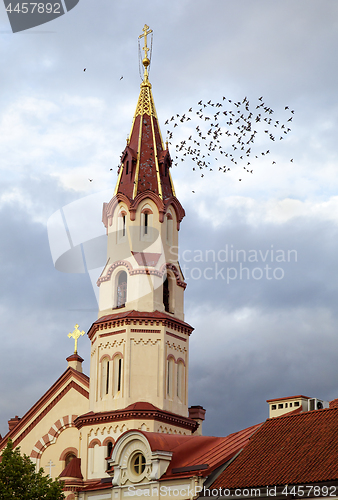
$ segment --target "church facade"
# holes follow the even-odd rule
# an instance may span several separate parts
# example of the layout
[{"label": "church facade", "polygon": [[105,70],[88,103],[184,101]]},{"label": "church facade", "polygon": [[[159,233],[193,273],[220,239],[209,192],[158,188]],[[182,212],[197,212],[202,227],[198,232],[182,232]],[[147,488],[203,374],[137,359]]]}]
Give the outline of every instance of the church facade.
[{"label": "church facade", "polygon": [[[82,373],[82,359],[76,351],[68,359],[68,368],[54,385],[22,418],[16,417],[9,421],[9,431],[0,443],[1,450],[9,438],[40,467],[53,478],[59,477],[64,480],[67,499],[119,498],[136,485],[147,491],[151,488],[153,496],[160,495],[159,481],[170,488],[177,484],[184,489],[202,485],[206,472],[216,468],[229,451],[226,438],[205,438],[201,431],[205,410],[200,406],[188,408],[188,379],[189,337],[194,329],[184,321],[184,292],[186,285],[177,257],[178,234],[185,211],[176,196],[170,172],[171,160],[167,144],[163,143],[148,75],[149,64],[147,38],[151,31],[146,25],[140,38],[144,38],[144,75],[130,133],[121,160],[116,187],[111,200],[103,205],[103,220],[107,234],[107,262],[97,283],[100,288],[98,318],[87,332],[91,342],[90,378]],[[219,458],[206,466],[202,458],[215,444],[221,448]],[[81,333],[76,326],[72,335],[76,340]]]},{"label": "church facade", "polygon": [[[188,383],[189,339],[194,329],[184,321],[184,292],[186,285],[177,257],[179,228],[185,212],[176,195],[170,172],[171,160],[167,144],[163,143],[148,75],[149,64],[147,38],[151,31],[146,24],[141,36],[144,40],[144,75],[130,133],[121,160],[116,187],[111,200],[103,205],[103,220],[107,234],[107,260],[97,284],[100,290],[98,318],[87,332],[91,342],[90,361],[90,378],[82,373],[82,359],[76,351],[67,358],[68,367],[56,382],[22,418],[16,416],[9,421],[9,431],[0,441],[0,450],[5,448],[8,438],[51,477],[63,479],[66,500],[120,500],[129,496],[174,497],[182,500],[208,496],[240,496],[239,489],[258,486],[278,485],[281,498],[285,481],[329,482],[332,493],[338,479],[336,435],[338,411],[337,400],[318,409],[309,407],[305,395],[269,401],[271,419],[225,437],[202,436],[202,427],[206,411],[200,406],[188,407]],[[316,462],[323,454],[325,466],[316,468]],[[76,340],[82,334],[76,326],[72,335]],[[319,433],[323,443],[314,451]],[[320,425],[318,434],[314,427]]]}]

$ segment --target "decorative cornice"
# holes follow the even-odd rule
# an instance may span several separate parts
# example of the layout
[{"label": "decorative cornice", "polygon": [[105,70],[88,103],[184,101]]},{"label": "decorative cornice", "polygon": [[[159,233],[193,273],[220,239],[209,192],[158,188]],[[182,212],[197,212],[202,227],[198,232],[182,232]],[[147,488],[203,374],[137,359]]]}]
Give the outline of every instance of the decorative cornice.
[{"label": "decorative cornice", "polygon": [[122,327],[130,325],[134,325],[141,326],[145,325],[156,326],[163,326],[180,333],[190,336],[194,329],[188,324],[182,321],[177,318],[171,317],[165,313],[157,311],[151,312],[125,311],[127,312],[113,314],[101,317],[95,322],[92,325],[88,332],[89,339],[91,340],[97,331],[102,330],[106,330],[111,328]]},{"label": "decorative cornice", "polygon": [[102,221],[106,228],[110,225],[116,208],[119,203],[125,203],[130,214],[130,220],[134,221],[136,217],[136,212],[140,203],[147,198],[153,201],[157,207],[159,212],[159,222],[163,223],[165,213],[166,213],[170,205],[172,205],[175,211],[177,220],[177,228],[179,231],[180,223],[185,215],[185,211],[177,198],[173,196],[165,200],[165,204],[163,201],[157,194],[150,190],[145,190],[137,195],[134,200],[130,200],[125,194],[118,192],[113,197],[108,203],[104,203],[103,206]]},{"label": "decorative cornice", "polygon": [[130,409],[126,408],[122,410],[96,413],[93,412],[77,417],[74,422],[75,426],[79,429],[85,426],[101,424],[106,424],[111,422],[127,420],[153,420],[169,424],[189,430],[193,433],[199,425],[192,419],[168,412],[155,407],[152,407],[155,409]]}]

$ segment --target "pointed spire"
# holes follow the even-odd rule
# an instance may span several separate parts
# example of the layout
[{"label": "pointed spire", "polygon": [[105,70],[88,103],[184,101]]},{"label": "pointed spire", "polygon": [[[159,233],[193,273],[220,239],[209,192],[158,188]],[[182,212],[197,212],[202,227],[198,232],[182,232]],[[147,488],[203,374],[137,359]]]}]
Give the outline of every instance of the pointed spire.
[{"label": "pointed spire", "polygon": [[148,78],[148,70],[150,63],[148,56],[149,48],[147,44],[147,36],[153,33],[146,24],[139,39],[144,37],[144,56],[142,62],[144,69],[143,79],[130,133],[126,147],[121,157],[121,162],[117,184],[115,190],[115,194],[120,193],[126,195],[130,200],[134,200],[139,194],[148,191],[156,194],[163,202],[172,197],[176,197],[169,169],[171,165],[171,160],[167,143],[164,147],[152,93],[152,87]]}]

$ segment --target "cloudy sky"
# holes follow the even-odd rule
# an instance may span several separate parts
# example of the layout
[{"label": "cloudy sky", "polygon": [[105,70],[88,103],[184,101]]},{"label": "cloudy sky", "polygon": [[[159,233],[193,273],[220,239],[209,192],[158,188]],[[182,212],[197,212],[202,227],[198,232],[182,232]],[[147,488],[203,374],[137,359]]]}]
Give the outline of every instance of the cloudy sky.
[{"label": "cloudy sky", "polygon": [[[166,135],[165,119],[197,109],[199,100],[220,102],[232,109],[228,100],[239,102],[246,96],[254,113],[260,97],[274,112],[272,118],[283,123],[291,116],[284,109],[294,110],[291,131],[283,141],[271,141],[264,132],[257,134],[257,151],[270,150],[270,154],[252,159],[252,175],[236,164],[225,175],[217,167],[201,176],[190,162],[181,162],[171,170],[177,194],[187,213],[180,230],[180,259],[188,284],[185,294],[186,321],[196,328],[190,341],[190,404],[202,404],[207,410],[204,433],[225,435],[268,418],[267,399],[301,394],[326,400],[338,397],[337,374],[337,280],[338,192],[337,151],[338,106],[337,95],[338,3],[332,0],[173,0],[166,2],[150,0],[82,0],[68,13],[45,25],[13,34],[4,7],[0,5],[0,153],[1,296],[0,303],[0,434],[6,434],[8,420],[15,415],[22,416],[64,371],[74,344],[66,337],[77,322],[85,331],[97,317],[97,304],[89,273],[63,273],[54,268],[47,227],[61,208],[69,214],[86,214],[94,235],[101,235],[101,202],[110,200],[116,181],[116,168],[130,127],[139,92],[138,39],[146,22],[154,31],[150,79],[162,131]],[[79,351],[88,374],[90,343],[86,337],[79,340]],[[196,114],[191,126],[177,127],[175,140],[184,140],[199,122]]]}]

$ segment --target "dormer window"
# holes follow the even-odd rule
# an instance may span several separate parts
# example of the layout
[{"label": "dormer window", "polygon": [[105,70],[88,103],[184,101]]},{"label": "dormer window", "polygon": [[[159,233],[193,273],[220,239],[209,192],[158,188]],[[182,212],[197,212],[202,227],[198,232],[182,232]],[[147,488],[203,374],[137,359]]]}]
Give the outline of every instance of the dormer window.
[{"label": "dormer window", "polygon": [[127,160],[126,165],[126,174],[130,173],[129,172],[129,160]]},{"label": "dormer window", "polygon": [[131,463],[131,467],[134,474],[138,476],[142,474],[145,470],[146,460],[143,454],[141,453],[136,453],[132,459]]}]

